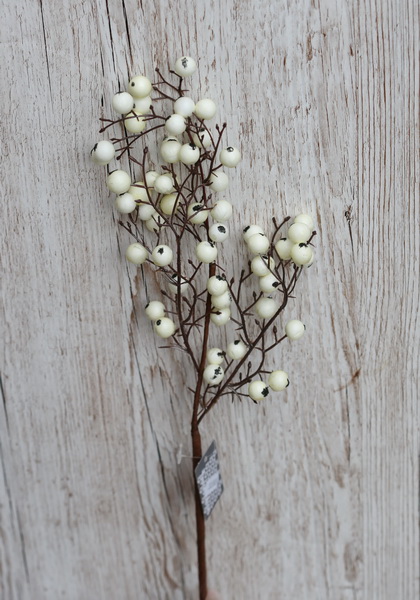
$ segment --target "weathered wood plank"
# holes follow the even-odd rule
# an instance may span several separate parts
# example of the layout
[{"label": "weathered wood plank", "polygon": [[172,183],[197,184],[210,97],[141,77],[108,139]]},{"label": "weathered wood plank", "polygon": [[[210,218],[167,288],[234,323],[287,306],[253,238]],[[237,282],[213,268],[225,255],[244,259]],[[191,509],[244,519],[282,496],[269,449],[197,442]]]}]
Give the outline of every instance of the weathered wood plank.
[{"label": "weathered wood plank", "polygon": [[418,136],[418,16],[413,2],[308,2],[289,3],[212,1],[194,6],[186,2],[43,2],[4,4],[3,63],[3,221],[7,226],[2,242],[2,376],[4,400],[0,407],[0,595],[6,599],[195,598],[196,578],[190,469],[188,457],[178,464],[181,443],[189,456],[189,413],[182,357],[161,353],[141,308],[160,288],[122,260],[127,238],[117,227],[101,171],[90,165],[86,152],[97,138],[98,116],[110,113],[110,97],[130,74],[163,68],[182,52],[199,58],[199,73],[190,83],[193,96],[213,96],[219,103],[219,121],[228,121],[228,143],[240,143],[244,158],[226,195],[238,209],[232,241],[233,269],[247,259],[240,242],[240,227],[255,219],[268,227],[270,215],[309,211],[318,216],[317,260],[284,318],[302,316],[309,328],[304,343],[285,344],[272,362],[288,371],[293,382],[285,395],[262,406],[220,404],[204,426],[205,443],[217,438],[226,490],[209,523],[209,578],[225,598],[415,599],[419,595],[418,470],[419,271]]}]

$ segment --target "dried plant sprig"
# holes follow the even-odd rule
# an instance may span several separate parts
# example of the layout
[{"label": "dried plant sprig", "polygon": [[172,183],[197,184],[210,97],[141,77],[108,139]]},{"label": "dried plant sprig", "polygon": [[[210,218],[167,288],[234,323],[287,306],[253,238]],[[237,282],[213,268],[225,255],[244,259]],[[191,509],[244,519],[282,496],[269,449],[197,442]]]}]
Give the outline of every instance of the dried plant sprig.
[{"label": "dried plant sprig", "polygon": [[[136,265],[145,265],[161,276],[163,301],[153,299],[145,308],[146,316],[152,321],[155,333],[167,342],[160,348],[180,350],[188,355],[193,368],[194,386],[185,385],[192,395],[191,420],[192,466],[194,471],[202,455],[200,424],[223,397],[261,402],[272,392],[283,391],[289,384],[288,374],[280,369],[269,371],[265,367],[269,354],[286,339],[297,340],[304,334],[305,327],[301,321],[294,319],[285,324],[283,335],[279,333],[279,318],[291,298],[301,274],[313,261],[313,220],[308,214],[298,215],[289,227],[290,216],[279,222],[273,217],[273,232],[268,236],[260,225],[252,224],[244,228],[243,239],[252,258],[237,278],[229,277],[219,255],[219,246],[230,238],[228,223],[233,211],[232,205],[220,196],[230,183],[225,169],[234,169],[242,159],[238,148],[222,145],[227,123],[210,128],[208,122],[214,118],[218,108],[213,100],[205,97],[196,102],[187,95],[183,85],[186,78],[194,73],[197,64],[191,57],[181,57],[170,72],[178,80],[171,82],[156,67],[157,81],[153,83],[143,75],[132,76],[126,92],[118,92],[112,99],[112,107],[120,116],[115,119],[102,118],[101,133],[112,127],[122,128],[122,132],[111,139],[98,141],[90,153],[95,163],[105,166],[127,154],[134,169],[139,168],[139,181],[133,182],[129,173],[120,169],[110,171],[107,177],[107,188],[116,194],[115,207],[127,219],[118,222],[135,239],[126,250],[126,259]],[[207,580],[204,517],[196,484],[195,503],[200,600],[204,600],[207,592]],[[131,154],[137,143],[160,131],[165,135],[159,146],[159,154],[165,164],[150,165],[149,146],[144,146],[140,159]],[[231,322],[235,334],[225,349],[209,347],[210,332]],[[155,107],[158,102],[171,103],[172,109],[168,115]],[[257,285],[250,296],[245,290],[251,282]],[[195,246],[194,255],[188,250],[192,240]]]}]

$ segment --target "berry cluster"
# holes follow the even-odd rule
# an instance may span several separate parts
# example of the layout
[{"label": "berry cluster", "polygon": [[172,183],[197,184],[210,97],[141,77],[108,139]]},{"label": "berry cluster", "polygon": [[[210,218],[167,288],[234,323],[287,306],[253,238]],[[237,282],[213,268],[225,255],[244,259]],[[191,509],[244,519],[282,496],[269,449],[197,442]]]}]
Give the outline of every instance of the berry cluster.
[{"label": "berry cluster", "polygon": [[[130,162],[130,171],[117,168],[108,172],[105,185],[115,195],[115,207],[122,217],[119,223],[134,239],[125,252],[126,259],[135,266],[148,265],[162,277],[162,295],[166,302],[151,300],[144,309],[158,337],[168,340],[166,348],[181,349],[189,355],[196,377],[196,389],[188,388],[194,395],[191,425],[193,463],[194,467],[202,454],[199,424],[222,397],[229,395],[239,398],[247,397],[258,404],[272,391],[283,391],[289,384],[288,374],[282,370],[266,371],[264,365],[268,354],[285,339],[296,340],[302,337],[306,328],[300,320],[292,320],[287,323],[282,336],[278,335],[276,321],[291,297],[301,273],[313,262],[312,239],[314,235],[312,218],[305,214],[298,215],[283,238],[281,232],[289,217],[279,224],[273,217],[274,232],[269,237],[260,225],[250,224],[243,231],[243,238],[252,257],[238,277],[228,278],[224,267],[220,264],[219,247],[230,238],[228,222],[234,212],[231,203],[222,197],[230,182],[225,170],[234,168],[241,162],[241,152],[235,147],[221,143],[227,125],[208,127],[217,112],[216,102],[208,98],[193,100],[183,87],[185,80],[197,70],[193,58],[183,56],[177,60],[170,73],[178,78],[175,84],[168,80],[156,69],[158,80],[154,84],[143,74],[131,78],[125,91],[118,91],[112,99],[112,107],[119,117],[115,119],[102,119],[102,133],[112,126],[122,127],[122,136],[96,142],[91,152],[92,161],[105,166],[126,155]],[[158,145],[160,164],[150,164],[148,147],[144,145],[140,161],[132,153],[135,143],[152,133],[162,135]],[[196,513],[200,584],[200,598],[204,598],[206,589],[203,515]],[[214,325],[214,332],[229,323],[235,331],[225,349],[209,347],[210,329]],[[254,276],[258,279],[258,292],[252,291],[252,301],[242,289]],[[162,115],[158,102],[169,104],[169,111]],[[194,251],[189,254],[188,238],[193,241]],[[239,391],[247,385],[247,394]]]},{"label": "berry cluster", "polygon": [[[229,187],[228,175],[220,169],[237,167],[241,159],[240,151],[230,145],[219,150],[226,125],[216,127],[216,136],[206,122],[214,118],[218,108],[213,100],[206,98],[195,101],[184,93],[182,87],[184,80],[196,71],[196,62],[188,56],[177,60],[171,73],[178,75],[179,82],[177,87],[165,79],[157,69],[160,80],[154,84],[143,74],[130,78],[126,91],[117,92],[112,99],[112,107],[122,118],[114,120],[102,119],[105,124],[101,132],[119,123],[124,127],[124,137],[98,141],[91,152],[92,160],[99,165],[106,165],[127,152],[131,161],[141,168],[141,178],[134,182],[129,172],[119,169],[110,171],[106,180],[107,189],[116,194],[115,207],[121,215],[128,215],[128,221],[119,223],[137,240],[126,248],[126,259],[137,266],[147,263],[155,266],[169,282],[172,293],[162,290],[175,309],[167,311],[162,302],[155,300],[146,305],[146,314],[152,320],[155,333],[162,338],[173,338],[175,346],[194,353],[190,335],[201,326],[203,314],[197,314],[203,294],[209,293],[209,322],[220,327],[232,320],[237,326],[237,339],[230,343],[225,352],[216,348],[205,351],[207,364],[201,376],[209,388],[221,385],[233,362],[246,360],[259,339],[252,341],[245,319],[253,313],[264,323],[259,328],[264,332],[284,307],[300,273],[300,267],[312,265],[313,253],[311,244],[313,224],[312,218],[305,214],[298,215],[287,231],[287,237],[275,238],[281,227],[276,225],[275,233],[270,240],[262,228],[255,224],[245,227],[243,237],[253,257],[249,264],[249,274],[242,273],[235,293],[233,278],[229,283],[222,267],[218,265],[218,245],[229,238],[228,222],[232,215],[232,204],[218,195]],[[260,380],[252,380],[250,367],[246,373],[239,373],[239,383],[229,379],[225,392],[241,395],[237,388],[248,383],[248,396],[256,402],[268,396],[269,390],[283,390],[290,383],[284,371],[271,372],[268,385]],[[144,148],[141,162],[130,155],[134,142],[151,132],[162,129],[165,134],[159,145],[159,153],[163,163],[158,170],[145,168],[148,149]],[[239,301],[240,286],[252,274],[257,275],[260,292],[249,307],[241,307]],[[198,265],[188,260],[193,269],[188,273],[180,258],[183,234],[191,234],[196,240],[195,255]],[[275,341],[271,348],[284,338],[297,339],[303,334],[303,325],[291,320],[286,327],[286,335],[279,339],[273,326]],[[197,288],[197,274],[202,263],[210,266],[204,291]],[[167,116],[158,114],[155,109],[156,100],[170,100],[172,109]],[[169,232],[175,242],[175,249],[168,243],[160,243],[163,232]],[[151,246],[145,239],[145,229],[155,235],[157,245]],[[294,264],[294,270],[287,283],[287,267]],[[239,313],[239,320],[232,317],[232,302]],[[230,360],[225,371],[221,365],[227,355]],[[182,310],[185,305],[190,308],[186,317]],[[139,229],[139,221],[144,221],[144,230]],[[193,357],[194,366],[199,367],[198,361]],[[152,99],[153,90],[159,97]],[[209,406],[203,397],[203,407]]]}]

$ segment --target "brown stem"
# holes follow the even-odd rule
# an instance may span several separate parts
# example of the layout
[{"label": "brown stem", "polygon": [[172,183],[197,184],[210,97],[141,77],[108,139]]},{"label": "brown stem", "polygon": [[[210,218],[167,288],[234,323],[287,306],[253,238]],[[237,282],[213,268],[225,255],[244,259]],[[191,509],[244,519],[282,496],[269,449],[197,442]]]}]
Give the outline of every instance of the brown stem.
[{"label": "brown stem", "polygon": [[[199,596],[200,600],[205,600],[207,593],[207,577],[206,556],[205,533],[205,522],[200,499],[197,482],[195,481],[195,507],[196,525],[197,547],[198,568],[199,588]],[[195,480],[195,469],[202,455],[201,437],[198,426],[192,431],[193,474],[194,480]]]},{"label": "brown stem", "polygon": [[[195,479],[195,469],[202,456],[201,437],[198,424],[198,414],[200,403],[201,390],[203,379],[203,373],[205,368],[210,321],[211,307],[211,297],[209,293],[207,297],[202,349],[194,398],[193,411],[191,424],[193,473],[195,484],[195,504],[196,524],[197,548],[200,600],[205,600],[207,593],[207,572],[206,559],[205,536],[205,522],[200,499],[197,483]],[[209,264],[209,277],[213,276],[216,272],[216,268],[215,264]]]}]

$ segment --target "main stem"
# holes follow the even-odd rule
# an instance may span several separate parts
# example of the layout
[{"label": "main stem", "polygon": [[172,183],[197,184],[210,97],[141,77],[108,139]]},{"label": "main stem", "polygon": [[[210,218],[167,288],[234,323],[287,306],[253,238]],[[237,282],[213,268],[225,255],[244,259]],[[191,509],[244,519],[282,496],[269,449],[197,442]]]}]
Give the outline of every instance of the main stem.
[{"label": "main stem", "polygon": [[[191,424],[193,478],[195,489],[195,504],[196,526],[197,548],[199,587],[199,596],[200,600],[205,600],[207,593],[207,573],[206,556],[205,533],[205,522],[200,499],[197,482],[195,478],[195,469],[197,465],[202,457],[202,450],[201,437],[198,422],[198,413],[200,405],[200,396],[203,379],[203,373],[205,368],[209,331],[211,308],[211,298],[209,293],[207,296],[204,328],[201,357],[199,366],[196,390],[194,396],[193,412]],[[213,276],[216,271],[216,266],[212,263],[209,267],[209,277]]]}]

